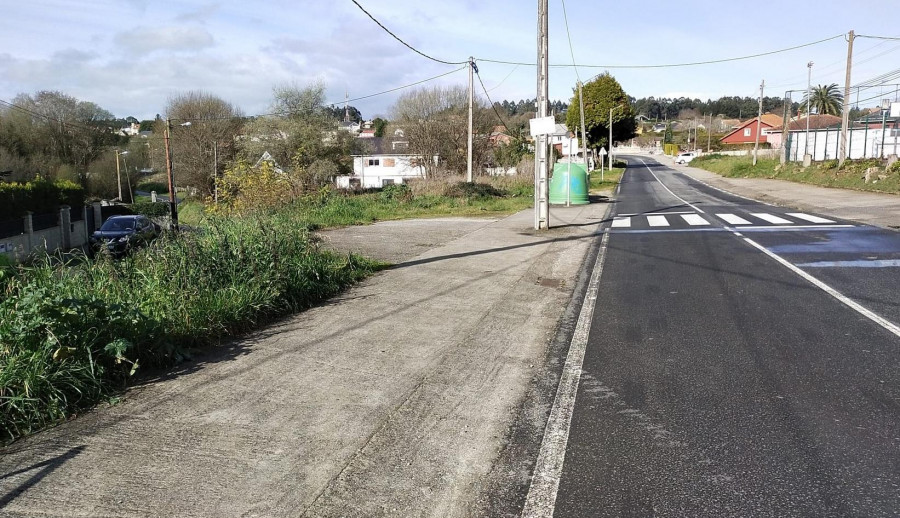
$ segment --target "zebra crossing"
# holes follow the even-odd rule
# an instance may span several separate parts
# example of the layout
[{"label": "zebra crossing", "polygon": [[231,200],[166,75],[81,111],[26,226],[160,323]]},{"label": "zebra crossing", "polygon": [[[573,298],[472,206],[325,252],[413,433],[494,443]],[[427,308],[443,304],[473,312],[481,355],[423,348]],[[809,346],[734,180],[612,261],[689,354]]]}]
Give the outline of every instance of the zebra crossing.
[{"label": "zebra crossing", "polygon": [[684,228],[720,226],[724,225],[736,228],[757,228],[761,227],[778,228],[787,228],[792,227],[805,228],[818,225],[833,226],[853,226],[840,224],[833,220],[810,214],[795,212],[780,214],[775,214],[763,212],[754,212],[740,215],[732,213],[709,213],[705,214],[680,212],[669,212],[665,213],[629,214],[615,216],[611,223],[611,228],[625,230],[639,228],[661,229],[677,227]]}]

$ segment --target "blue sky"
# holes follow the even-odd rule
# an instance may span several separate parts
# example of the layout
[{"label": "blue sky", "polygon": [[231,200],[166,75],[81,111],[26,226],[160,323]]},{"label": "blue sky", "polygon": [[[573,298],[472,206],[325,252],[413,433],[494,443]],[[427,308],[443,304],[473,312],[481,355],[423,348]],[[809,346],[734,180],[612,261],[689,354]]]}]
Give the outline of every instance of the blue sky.
[{"label": "blue sky", "polygon": [[[119,116],[151,117],[162,112],[168,99],[181,92],[199,90],[215,94],[250,114],[267,112],[273,85],[324,83],[330,100],[341,104],[346,90],[354,98],[408,84],[459,68],[429,61],[397,43],[349,0],[303,0],[219,1],[56,0],[6,1],[0,21],[0,99],[8,101],[17,94],[55,89],[98,104]],[[816,1],[790,0],[774,3],[645,0],[640,2],[568,0],[566,6],[575,59],[581,65],[640,65],[689,62],[736,57],[795,46],[855,30],[859,34],[900,37],[895,0]],[[392,31],[423,52],[446,61],[463,61],[469,58],[535,62],[536,1],[513,0],[451,0],[440,2],[401,0],[357,0]],[[843,84],[846,42],[841,37],[821,44],[762,58],[694,67],[641,69],[609,69],[631,96],[715,98],[724,95],[757,95],[760,81],[766,79],[768,95],[783,95],[786,89],[805,89],[808,60],[814,62],[812,84]],[[493,100],[530,98],[535,96],[535,67],[480,62],[478,68]],[[855,45],[854,84],[897,68],[900,63],[900,42],[858,38]],[[572,64],[560,0],[550,0],[550,63]],[[568,100],[577,77],[574,68],[551,69],[551,98]],[[400,92],[353,102],[367,118],[388,114]],[[433,83],[466,84],[466,73],[460,70]],[[583,66],[577,70],[584,81],[607,69]],[[894,95],[877,89],[862,93],[864,97]]]}]

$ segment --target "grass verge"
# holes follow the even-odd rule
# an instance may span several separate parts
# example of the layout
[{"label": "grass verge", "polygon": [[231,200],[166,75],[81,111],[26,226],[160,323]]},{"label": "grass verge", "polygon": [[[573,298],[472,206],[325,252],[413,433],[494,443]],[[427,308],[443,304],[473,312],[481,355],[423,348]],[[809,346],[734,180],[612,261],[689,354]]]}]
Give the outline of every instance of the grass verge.
[{"label": "grass verge", "polygon": [[311,229],[367,223],[380,220],[445,215],[475,215],[512,213],[532,205],[531,178],[516,178],[471,185],[451,181],[410,186],[394,186],[378,192],[355,194],[325,191],[304,197],[278,209],[241,216],[227,217],[206,214],[198,201],[181,204],[181,220],[196,230],[161,237],[150,246],[117,261],[107,257],[60,256],[40,258],[27,265],[0,266],[0,443],[8,442],[84,410],[120,391],[139,367],[170,365],[187,356],[192,349],[216,344],[225,337],[254,329],[272,319],[308,308],[374,272],[383,265],[352,255],[344,255],[318,250]]},{"label": "grass verge", "polygon": [[[726,177],[739,178],[769,178],[828,187],[896,194],[900,194],[900,164],[887,168],[881,160],[847,160],[843,167],[839,167],[837,161],[817,162],[805,168],[799,163],[789,162],[782,167],[778,159],[760,159],[754,167],[750,157],[735,157],[712,154],[693,159],[689,165],[716,173]],[[869,171],[869,182],[866,181],[866,172]]]}]

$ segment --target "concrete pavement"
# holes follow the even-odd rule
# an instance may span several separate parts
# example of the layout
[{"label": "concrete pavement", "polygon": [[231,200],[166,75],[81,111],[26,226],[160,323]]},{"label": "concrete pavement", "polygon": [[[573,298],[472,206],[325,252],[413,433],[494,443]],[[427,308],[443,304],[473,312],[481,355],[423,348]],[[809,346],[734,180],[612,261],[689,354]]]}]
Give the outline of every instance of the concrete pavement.
[{"label": "concrete pavement", "polygon": [[[793,207],[803,210],[817,212],[886,228],[900,229],[900,196],[895,195],[830,188],[773,179],[751,178],[727,178],[693,166],[671,166],[686,175],[716,188],[756,200],[782,206]],[[659,158],[664,164],[667,158]]]},{"label": "concrete pavement", "polygon": [[349,228],[326,235],[326,246],[355,251],[398,263],[323,305],[235,341],[130,390],[119,404],[102,407],[0,451],[0,515],[9,516],[448,516],[496,515],[498,487],[527,487],[533,456],[510,453],[511,434],[526,434],[525,443],[539,443],[548,408],[538,393],[552,394],[553,376],[559,367],[553,343],[604,214],[607,204],[553,209],[554,230],[535,234],[530,210],[499,220],[418,220]]}]

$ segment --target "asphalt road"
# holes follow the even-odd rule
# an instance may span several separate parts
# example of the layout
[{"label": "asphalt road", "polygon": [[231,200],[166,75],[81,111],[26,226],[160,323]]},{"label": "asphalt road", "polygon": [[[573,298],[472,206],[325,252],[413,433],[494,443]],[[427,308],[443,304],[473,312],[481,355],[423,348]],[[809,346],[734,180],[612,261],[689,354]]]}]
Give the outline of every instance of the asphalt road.
[{"label": "asphalt road", "polygon": [[715,190],[647,157],[634,157],[620,187],[613,220],[607,224],[609,236],[553,513],[556,517],[649,516],[867,516],[897,516],[900,511],[900,311],[900,234],[819,214],[766,205]]}]

